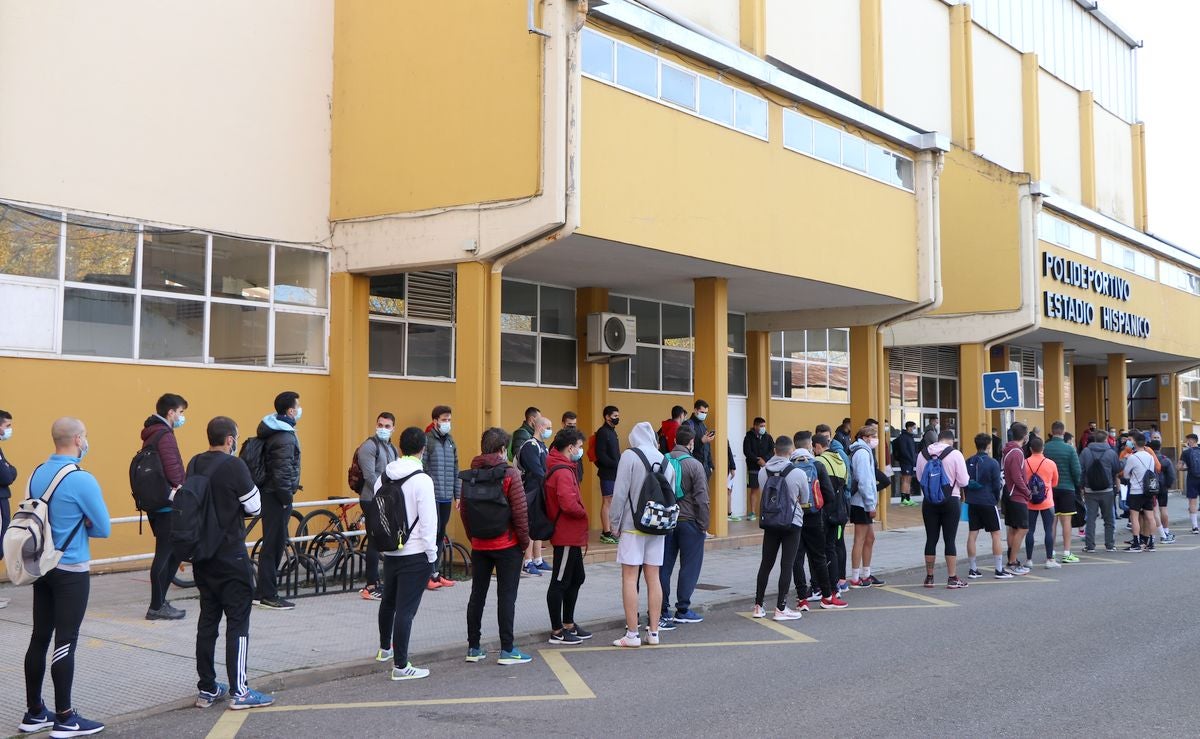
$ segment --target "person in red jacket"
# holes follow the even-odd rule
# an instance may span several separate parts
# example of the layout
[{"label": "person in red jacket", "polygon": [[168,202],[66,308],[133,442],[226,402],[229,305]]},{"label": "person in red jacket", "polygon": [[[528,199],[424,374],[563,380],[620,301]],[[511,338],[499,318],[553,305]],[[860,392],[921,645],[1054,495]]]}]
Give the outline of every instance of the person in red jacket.
[{"label": "person in red jacket", "polygon": [[528,508],[520,473],[508,464],[506,454],[510,439],[509,434],[502,429],[493,427],[484,431],[481,440],[481,453],[471,461],[471,471],[504,467],[503,489],[510,509],[509,529],[495,538],[482,539],[472,535],[468,512],[469,501],[464,499],[459,510],[464,530],[470,540],[472,552],[472,587],[467,610],[468,645],[467,662],[480,662],[486,658],[486,651],[481,649],[481,623],[493,569],[496,575],[498,596],[497,613],[501,644],[501,652],[497,660],[502,666],[529,663],[532,658],[514,646],[515,608],[523,554],[529,543]]},{"label": "person in red jacket", "polygon": [[568,427],[560,430],[553,441],[547,459],[547,476],[544,482],[546,513],[550,520],[555,522],[555,529],[550,541],[554,549],[552,577],[546,596],[552,629],[549,644],[570,646],[579,644],[593,635],[576,624],[574,611],[580,589],[585,579],[583,552],[588,542],[588,515],[583,503],[577,477],[573,474],[576,464],[583,456],[584,435],[575,428]]},{"label": "person in red jacket", "polygon": [[[143,446],[152,443],[156,446],[166,480],[173,492],[183,484],[186,478],[186,473],[174,430],[183,426],[185,419],[184,412],[188,407],[186,400],[177,394],[168,393],[161,396],[156,403],[156,412],[145,420],[140,436]],[[151,600],[145,616],[146,620],[177,620],[185,617],[187,611],[173,607],[165,598],[172,578],[179,566],[179,560],[174,554],[170,540],[170,506],[158,510],[145,512],[155,539],[155,551],[150,570]]]}]

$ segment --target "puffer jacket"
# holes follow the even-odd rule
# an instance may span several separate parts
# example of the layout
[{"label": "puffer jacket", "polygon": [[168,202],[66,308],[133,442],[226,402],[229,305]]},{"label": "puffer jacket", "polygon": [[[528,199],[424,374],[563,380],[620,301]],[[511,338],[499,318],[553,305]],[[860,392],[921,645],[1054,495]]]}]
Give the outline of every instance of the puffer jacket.
[{"label": "puffer jacket", "polygon": [[475,456],[471,463],[470,469],[479,469],[506,466],[504,492],[510,508],[510,519],[509,530],[500,536],[488,539],[481,539],[471,535],[466,510],[460,510],[461,522],[474,550],[493,551],[517,547],[523,551],[529,545],[528,505],[519,472],[508,464],[504,451],[492,454]]},{"label": "puffer jacket", "polygon": [[186,478],[185,468],[174,432],[166,420],[157,415],[151,415],[145,421],[140,436],[143,445],[161,431],[165,432],[157,437],[156,445],[166,479],[172,488],[182,485]]},{"label": "puffer jacket", "polygon": [[577,478],[567,470],[554,468],[564,466],[573,467],[573,463],[561,452],[552,448],[548,453],[547,470],[556,470],[549,473],[544,482],[544,497],[547,515],[550,520],[555,522],[555,529],[550,541],[553,546],[571,546],[582,547],[588,544],[588,515],[583,503]]},{"label": "puffer jacket", "polygon": [[459,464],[457,450],[452,434],[443,435],[433,428],[426,431],[426,444],[422,457],[423,469],[433,479],[436,502],[445,503],[460,498],[461,481],[458,477]]},{"label": "puffer jacket", "polygon": [[275,499],[282,505],[290,505],[300,484],[301,466],[301,452],[295,429],[295,422],[290,417],[271,413],[264,417],[257,428],[256,436],[264,442],[263,459],[266,473],[266,477],[260,491]]}]

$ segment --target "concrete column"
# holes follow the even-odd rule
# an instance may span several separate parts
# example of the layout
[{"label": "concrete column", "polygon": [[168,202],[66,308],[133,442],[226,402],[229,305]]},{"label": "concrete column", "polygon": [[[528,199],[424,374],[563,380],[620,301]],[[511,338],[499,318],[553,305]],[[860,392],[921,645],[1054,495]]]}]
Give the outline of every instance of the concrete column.
[{"label": "concrete column", "polygon": [[1162,441],[1163,447],[1175,447],[1174,459],[1177,458],[1183,447],[1182,437],[1180,433],[1181,421],[1179,410],[1180,404],[1179,379],[1177,374],[1158,374],[1158,404],[1159,416],[1158,425],[1162,435]]},{"label": "concrete column", "polygon": [[[368,384],[369,362],[369,277],[339,271],[331,276],[329,343],[330,375],[330,389],[329,448],[340,451],[332,456],[340,461],[369,434]],[[344,464],[330,464],[325,488],[332,494],[348,493]]]},{"label": "concrete column", "polygon": [[746,426],[750,427],[754,418],[759,417],[767,419],[769,429],[771,420],[769,412],[771,387],[770,378],[770,336],[768,332],[750,331],[746,333],[748,377]]},{"label": "concrete column", "polygon": [[[581,288],[576,291],[577,334],[578,340],[578,397],[577,408],[580,429],[589,436],[603,423],[602,411],[608,400],[608,363],[587,362],[587,338],[586,331],[588,314],[606,311],[608,306],[608,290],[604,288]],[[595,530],[603,530],[600,518],[601,496],[594,465],[585,461],[585,472],[582,487],[583,498],[589,514],[590,527]]]},{"label": "concrete column", "polygon": [[1076,422],[1074,431],[1077,435],[1087,428],[1088,421],[1096,421],[1098,428],[1107,431],[1105,423],[1105,410],[1103,406],[1102,381],[1098,374],[1096,365],[1082,365],[1076,364],[1073,368],[1073,409]]},{"label": "concrete column", "polygon": [[1037,53],[1027,52],[1021,55],[1022,67],[1022,119],[1024,150],[1024,168],[1034,182],[1041,178],[1040,139],[1040,119],[1039,77],[1040,69]]},{"label": "concrete column", "polygon": [[1089,208],[1096,209],[1096,177],[1094,95],[1092,91],[1080,91],[1079,96],[1080,160],[1081,195],[1082,204]]},{"label": "concrete column", "polygon": [[[473,454],[484,429],[494,425],[499,417],[499,279],[493,280],[489,264],[465,261],[457,266],[455,351],[456,369],[454,417],[455,435],[460,447],[460,455]],[[493,348],[497,356],[491,365]]]},{"label": "concrete column", "polygon": [[[850,404],[851,430],[852,436],[869,416],[881,421],[887,414],[888,398],[886,380],[886,368],[883,362],[882,336],[874,325],[864,326],[851,326],[850,331],[850,358],[852,366],[850,380]],[[878,520],[883,528],[887,527],[887,505],[882,501],[878,508]],[[876,454],[881,470],[884,464],[885,442],[882,438]],[[885,376],[881,382],[881,374]]]},{"label": "concrete column", "polygon": [[739,18],[740,22],[739,37],[741,47],[752,54],[762,57],[766,55],[765,40],[765,30],[766,0],[739,0]]},{"label": "concrete column", "polygon": [[1124,353],[1113,353],[1107,355],[1108,373],[1108,390],[1107,413],[1109,425],[1119,430],[1128,428],[1126,385],[1127,378],[1125,358]]},{"label": "concrete column", "polygon": [[951,69],[951,134],[953,143],[968,150],[975,150],[974,116],[974,87],[971,6],[967,4],[957,4],[950,7]]},{"label": "concrete column", "polygon": [[1042,345],[1043,357],[1044,417],[1044,429],[1048,437],[1051,424],[1055,421],[1066,421],[1065,393],[1064,380],[1064,365],[1065,359],[1063,342],[1044,342]]},{"label": "concrete column", "polygon": [[699,278],[694,281],[694,325],[695,341],[694,364],[694,396],[710,403],[710,414],[707,426],[716,433],[711,448],[714,471],[710,484],[710,528],[715,535],[724,536],[728,534],[728,522],[729,502],[725,493],[728,465],[726,449],[728,430],[731,419],[727,418],[728,399],[728,282],[726,278]]},{"label": "concrete column", "polygon": [[992,425],[989,413],[984,410],[982,390],[982,374],[989,370],[987,353],[984,344],[962,344],[960,349],[959,398],[960,431],[959,448],[968,456],[974,451],[973,437],[980,432],[989,433]]},{"label": "concrete column", "polygon": [[882,0],[860,0],[860,39],[861,99],[868,104],[880,108],[884,106],[883,26],[882,17]]}]

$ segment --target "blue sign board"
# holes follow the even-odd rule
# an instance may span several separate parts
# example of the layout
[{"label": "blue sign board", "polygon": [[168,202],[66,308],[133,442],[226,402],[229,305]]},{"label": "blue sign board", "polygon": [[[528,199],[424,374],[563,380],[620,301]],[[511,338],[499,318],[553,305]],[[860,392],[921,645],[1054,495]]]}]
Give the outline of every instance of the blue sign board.
[{"label": "blue sign board", "polygon": [[1020,380],[1019,373],[1015,371],[1005,371],[1001,372],[990,372],[982,374],[984,409],[989,410],[1010,409],[1020,407]]}]

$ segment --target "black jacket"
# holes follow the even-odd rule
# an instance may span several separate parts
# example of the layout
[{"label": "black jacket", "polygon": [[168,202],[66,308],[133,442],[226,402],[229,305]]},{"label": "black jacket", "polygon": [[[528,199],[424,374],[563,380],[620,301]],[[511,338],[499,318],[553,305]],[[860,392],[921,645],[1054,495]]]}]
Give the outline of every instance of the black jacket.
[{"label": "black jacket", "polygon": [[764,434],[760,437],[753,428],[747,431],[743,444],[743,451],[746,458],[747,474],[756,474],[760,468],[757,459],[769,460],[774,454],[774,441],[770,434]]},{"label": "black jacket", "polygon": [[266,473],[266,479],[262,491],[267,498],[276,500],[282,505],[290,505],[299,486],[301,470],[301,454],[296,433],[274,429],[260,421],[256,434],[264,443],[263,456]]},{"label": "black jacket", "polygon": [[619,440],[615,429],[605,422],[595,433],[595,445],[597,474],[600,480],[616,480],[617,470],[620,460],[621,452]]},{"label": "black jacket", "polygon": [[2,450],[0,450],[0,499],[7,499],[11,497],[10,487],[17,477],[17,469],[8,462],[4,455]]},{"label": "black jacket", "polygon": [[916,441],[912,434],[907,432],[903,432],[892,441],[892,452],[893,464],[905,468],[915,468],[916,462]]},{"label": "black jacket", "polygon": [[685,424],[690,424],[694,432],[693,457],[702,463],[705,469],[707,475],[711,475],[713,469],[711,447],[710,443],[704,442],[703,437],[707,434],[708,430],[704,422],[699,420],[694,414],[684,421]]}]

